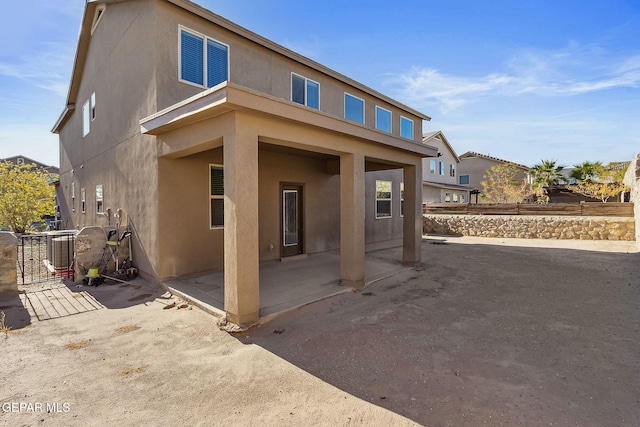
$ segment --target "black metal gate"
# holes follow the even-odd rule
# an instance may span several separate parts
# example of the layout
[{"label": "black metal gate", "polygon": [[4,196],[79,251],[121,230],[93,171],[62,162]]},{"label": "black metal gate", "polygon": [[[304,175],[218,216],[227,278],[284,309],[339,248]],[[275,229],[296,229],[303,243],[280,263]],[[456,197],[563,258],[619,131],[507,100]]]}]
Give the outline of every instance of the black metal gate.
[{"label": "black metal gate", "polygon": [[22,285],[67,279],[74,279],[74,247],[76,231],[56,231],[44,233],[18,236],[17,251],[17,268],[18,284]]}]

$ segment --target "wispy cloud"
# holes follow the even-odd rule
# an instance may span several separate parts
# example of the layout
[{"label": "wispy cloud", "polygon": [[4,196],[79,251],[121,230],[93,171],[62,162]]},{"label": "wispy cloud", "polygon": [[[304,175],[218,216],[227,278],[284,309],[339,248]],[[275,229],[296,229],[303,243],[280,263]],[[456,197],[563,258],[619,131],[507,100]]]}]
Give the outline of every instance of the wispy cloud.
[{"label": "wispy cloud", "polygon": [[0,76],[8,77],[18,79],[32,85],[46,90],[63,97],[67,94],[68,82],[68,69],[73,60],[73,56],[69,53],[62,52],[51,47],[48,47],[41,52],[32,52],[14,62],[0,62]]},{"label": "wispy cloud", "polygon": [[464,76],[447,74],[433,68],[415,67],[402,74],[390,76],[386,84],[396,88],[399,97],[412,105],[436,107],[445,112],[453,110],[486,97],[513,97],[528,94],[533,94],[545,97],[556,96],[573,96],[623,87],[638,88],[640,83],[640,55],[633,56],[623,61],[607,58],[607,52],[596,46],[580,46],[572,42],[566,49],[555,52],[545,52],[523,51],[510,57],[501,67],[505,70],[483,76]]}]

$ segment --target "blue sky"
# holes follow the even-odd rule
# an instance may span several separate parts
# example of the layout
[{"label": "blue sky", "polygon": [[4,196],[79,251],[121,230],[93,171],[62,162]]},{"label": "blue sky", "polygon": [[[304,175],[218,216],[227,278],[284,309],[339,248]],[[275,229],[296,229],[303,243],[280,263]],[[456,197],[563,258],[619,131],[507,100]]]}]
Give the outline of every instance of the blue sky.
[{"label": "blue sky", "polygon": [[[629,160],[640,151],[640,1],[632,0],[589,1],[557,0],[516,1],[506,0],[424,0],[387,2],[366,0],[306,2],[286,0],[198,0],[199,4],[263,36],[304,55],[429,115],[433,121],[424,123],[424,132],[442,130],[458,154],[474,151],[529,165],[544,159],[556,159],[567,167],[587,160],[604,162]],[[49,164],[58,165],[57,136],[50,133],[65,104],[85,0],[23,0],[5,3],[0,18],[0,158],[21,154]]]}]

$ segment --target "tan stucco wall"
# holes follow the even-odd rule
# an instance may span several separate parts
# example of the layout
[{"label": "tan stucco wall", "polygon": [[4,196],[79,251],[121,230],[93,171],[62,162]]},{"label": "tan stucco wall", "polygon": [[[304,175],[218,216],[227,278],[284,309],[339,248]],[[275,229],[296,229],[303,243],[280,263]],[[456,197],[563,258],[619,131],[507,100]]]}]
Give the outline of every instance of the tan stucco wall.
[{"label": "tan stucco wall", "polygon": [[[160,236],[160,262],[159,275],[161,279],[214,270],[221,270],[223,266],[223,229],[209,229],[208,164],[222,164],[222,149],[220,148],[176,159],[166,158],[159,159],[160,170],[159,219],[162,226]],[[298,155],[274,151],[280,149],[265,143],[259,151],[259,261],[280,260],[280,217],[281,213],[280,183],[295,183],[304,185],[304,253],[310,254],[338,249],[340,245],[340,175],[328,172],[325,158]],[[402,177],[402,170],[369,172],[365,173],[365,228],[367,244],[396,241],[402,238],[402,218],[400,214],[400,184]],[[375,219],[375,183],[376,179],[391,180],[393,184],[392,218]],[[272,243],[273,250],[268,249]]]},{"label": "tan stucco wall", "polygon": [[344,93],[347,92],[365,100],[365,126],[375,129],[375,105],[380,106],[392,112],[392,135],[399,136],[401,114],[414,121],[414,141],[421,141],[422,119],[387,103],[349,85],[272,51],[225,29],[219,27],[168,2],[158,1],[157,24],[156,34],[159,46],[164,47],[158,50],[157,61],[158,100],[158,110],[168,107],[205,89],[178,81],[178,60],[179,24],[228,45],[230,50],[230,65],[229,80],[233,82],[285,100],[291,100],[291,71],[320,83],[320,111],[339,117],[344,117]]},{"label": "tan stucco wall", "polygon": [[[115,224],[115,219],[96,214],[95,187],[101,183],[104,189],[104,208],[121,209],[129,216],[136,233],[133,242],[135,263],[143,273],[153,275],[156,268],[157,252],[156,232],[157,228],[157,170],[156,149],[153,137],[140,134],[139,119],[156,111],[155,98],[156,93],[153,66],[155,35],[147,29],[156,25],[152,0],[140,0],[123,3],[110,3],[92,38],[75,105],[74,110],[60,132],[60,182],[59,201],[63,207],[64,227],[78,229],[87,226]],[[96,95],[96,118],[91,122],[90,133],[82,137],[82,106],[94,91]],[[86,188],[86,213],[81,213],[81,188]],[[75,182],[75,213],[71,207],[70,182]]]},{"label": "tan stucco wall", "polygon": [[[458,184],[457,178],[458,172],[458,168],[456,160],[454,156],[448,148],[446,144],[438,138],[433,138],[426,142],[430,145],[438,148],[438,152],[443,154],[439,157],[435,158],[427,158],[423,159],[423,180],[428,181],[446,184]],[[435,173],[430,173],[430,160],[436,160],[436,168]],[[445,166],[444,176],[439,174],[439,162],[443,162]],[[455,177],[450,177],[450,165],[456,165]]]}]

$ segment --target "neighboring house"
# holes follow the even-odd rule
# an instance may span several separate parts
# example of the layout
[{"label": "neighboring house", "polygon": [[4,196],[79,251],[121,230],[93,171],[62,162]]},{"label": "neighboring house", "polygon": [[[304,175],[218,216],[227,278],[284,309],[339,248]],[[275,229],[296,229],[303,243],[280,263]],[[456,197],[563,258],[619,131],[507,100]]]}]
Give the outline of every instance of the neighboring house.
[{"label": "neighboring house", "polygon": [[360,287],[364,281],[364,257],[366,245],[402,244],[404,263],[414,265],[420,261],[421,230],[422,158],[436,156],[437,150],[421,143],[422,121],[429,117],[313,61],[261,37],[193,3],[182,0],[105,0],[86,3],[66,108],[53,129],[60,137],[61,168],[59,192],[63,213],[75,227],[114,224],[105,214],[122,208],[134,233],[133,259],[145,279],[157,281],[223,269],[226,319],[240,325],[257,320],[259,311],[259,262],[340,249],[342,283]]},{"label": "neighboring house", "polygon": [[0,162],[7,162],[11,163],[15,165],[31,165],[38,169],[42,169],[48,172],[52,178],[52,181],[56,179],[59,172],[59,168],[52,166],[44,164],[35,160],[29,158],[25,156],[15,156],[1,159],[0,158]]},{"label": "neighboring house", "polygon": [[422,197],[423,203],[469,203],[469,194],[472,189],[468,186],[458,184],[458,180],[457,176],[458,170],[459,158],[444,135],[440,130],[435,132],[427,133],[423,134],[423,143],[438,148],[438,153],[437,158],[423,159],[423,184]]},{"label": "neighboring house", "polygon": [[531,184],[531,178],[529,174],[530,168],[526,166],[494,157],[473,152],[467,152],[459,156],[460,162],[458,168],[458,184],[469,186],[475,191],[479,193],[474,196],[472,202],[482,203],[481,195],[483,190],[481,182],[486,180],[485,176],[488,170],[494,166],[509,163],[515,165],[520,171],[517,176],[518,179]]}]

